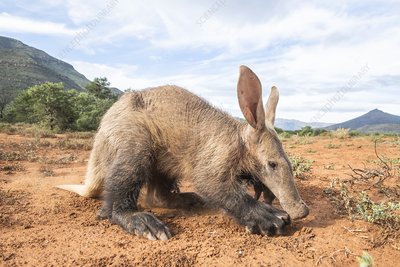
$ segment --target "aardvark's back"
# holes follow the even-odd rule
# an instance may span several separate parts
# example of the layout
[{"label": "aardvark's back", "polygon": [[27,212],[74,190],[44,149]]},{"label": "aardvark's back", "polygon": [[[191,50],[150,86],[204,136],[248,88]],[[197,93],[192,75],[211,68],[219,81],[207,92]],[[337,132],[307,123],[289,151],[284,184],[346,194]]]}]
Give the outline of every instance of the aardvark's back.
[{"label": "aardvark's back", "polygon": [[[150,120],[160,133],[165,138],[171,138],[183,141],[192,135],[212,136],[224,134],[230,136],[238,133],[239,122],[226,113],[210,105],[208,102],[186,90],[176,86],[163,86],[129,93],[121,97],[121,109],[118,109],[118,113],[126,113],[128,107],[135,111],[142,113],[145,117],[145,120]],[[135,113],[137,118],[143,115]],[[112,119],[116,118],[115,114],[112,114]]]}]

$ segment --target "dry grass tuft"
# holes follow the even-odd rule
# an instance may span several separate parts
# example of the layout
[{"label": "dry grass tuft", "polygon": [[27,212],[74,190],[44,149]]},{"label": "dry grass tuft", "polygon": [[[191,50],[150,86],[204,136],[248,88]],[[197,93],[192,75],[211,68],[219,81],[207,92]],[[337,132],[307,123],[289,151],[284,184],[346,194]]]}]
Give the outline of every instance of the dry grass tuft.
[{"label": "dry grass tuft", "polygon": [[336,138],[341,139],[345,139],[350,137],[350,130],[348,129],[343,128],[340,128],[336,129],[337,130],[331,132],[331,135]]}]

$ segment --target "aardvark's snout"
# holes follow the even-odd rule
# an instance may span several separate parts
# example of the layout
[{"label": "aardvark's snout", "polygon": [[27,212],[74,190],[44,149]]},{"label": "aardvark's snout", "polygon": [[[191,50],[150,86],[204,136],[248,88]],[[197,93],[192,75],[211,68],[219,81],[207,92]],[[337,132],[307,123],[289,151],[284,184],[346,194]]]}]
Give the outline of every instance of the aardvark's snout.
[{"label": "aardvark's snout", "polygon": [[305,204],[303,200],[298,201],[300,202],[281,202],[281,205],[286,212],[290,215],[291,219],[295,220],[296,219],[301,219],[306,217],[309,213],[309,209],[307,205]]}]

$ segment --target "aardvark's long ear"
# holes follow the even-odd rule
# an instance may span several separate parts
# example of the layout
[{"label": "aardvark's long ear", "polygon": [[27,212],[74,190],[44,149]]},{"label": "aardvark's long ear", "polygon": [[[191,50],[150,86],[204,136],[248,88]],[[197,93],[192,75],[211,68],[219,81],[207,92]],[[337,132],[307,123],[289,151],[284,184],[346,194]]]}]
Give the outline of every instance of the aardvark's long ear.
[{"label": "aardvark's long ear", "polygon": [[249,68],[245,66],[240,66],[240,74],[237,87],[237,91],[239,103],[239,105],[244,116],[248,123],[255,129],[263,129],[265,126],[265,115],[262,100],[262,88],[261,83],[256,74]]},{"label": "aardvark's long ear", "polygon": [[271,89],[271,91],[265,108],[266,112],[265,117],[266,115],[266,123],[269,124],[271,125],[269,126],[274,126],[276,113],[276,109],[279,99],[279,92],[278,90],[274,85]]}]

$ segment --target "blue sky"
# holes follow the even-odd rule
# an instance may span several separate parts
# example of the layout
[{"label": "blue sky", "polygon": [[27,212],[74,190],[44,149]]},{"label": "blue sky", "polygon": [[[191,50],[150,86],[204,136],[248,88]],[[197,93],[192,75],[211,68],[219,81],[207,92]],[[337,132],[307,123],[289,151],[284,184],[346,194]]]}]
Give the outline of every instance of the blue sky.
[{"label": "blue sky", "polygon": [[236,86],[239,66],[243,64],[252,68],[258,75],[263,85],[265,101],[271,85],[277,85],[281,94],[277,117],[313,121],[340,122],[355,117],[375,108],[400,115],[399,85],[400,81],[400,1],[259,1],[219,0],[215,1],[151,0],[144,1],[128,0],[68,0],[6,1],[0,0],[0,35],[15,38],[70,63],[88,78],[104,76],[115,86],[123,90],[129,88],[138,89],[166,84],[175,84],[186,88],[202,96],[215,105],[236,116],[240,116],[236,95]]}]

